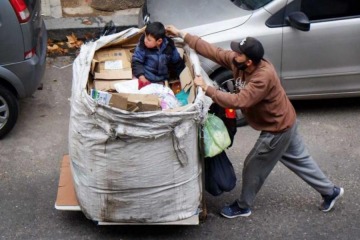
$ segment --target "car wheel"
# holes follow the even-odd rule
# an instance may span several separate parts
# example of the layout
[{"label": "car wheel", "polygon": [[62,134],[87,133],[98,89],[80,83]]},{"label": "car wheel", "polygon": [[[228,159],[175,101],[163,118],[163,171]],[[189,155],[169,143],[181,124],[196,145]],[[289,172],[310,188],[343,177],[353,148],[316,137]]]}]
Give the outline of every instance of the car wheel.
[{"label": "car wheel", "polygon": [[[210,77],[212,78],[211,79],[217,83],[220,87],[228,92],[233,92],[235,87],[234,85],[233,76],[232,72],[228,70],[225,70],[218,73]],[[248,124],[240,109],[237,109],[236,112],[236,123],[237,127],[245,126]]]},{"label": "car wheel", "polygon": [[17,120],[19,110],[18,101],[14,94],[10,91],[0,86],[0,139],[4,137],[14,126]]},{"label": "car wheel", "polygon": [[227,91],[228,92],[234,92],[234,89],[233,76],[231,71],[226,70],[211,76],[211,79],[216,82],[219,87]]}]

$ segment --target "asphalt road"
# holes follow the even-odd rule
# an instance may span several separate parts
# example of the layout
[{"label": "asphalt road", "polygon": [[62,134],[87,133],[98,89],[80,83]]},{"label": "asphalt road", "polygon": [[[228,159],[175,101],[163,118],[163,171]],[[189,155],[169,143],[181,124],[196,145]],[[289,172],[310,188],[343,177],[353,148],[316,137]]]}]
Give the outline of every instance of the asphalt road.
[{"label": "asphalt road", "polygon": [[240,193],[241,171],[244,158],[254,143],[259,133],[248,127],[239,128],[234,145],[228,152],[238,176],[237,188],[216,198],[204,193],[207,204],[208,218],[198,226],[97,226],[80,212],[63,212],[55,210],[54,206],[57,190],[60,162],[64,154],[68,153],[67,139],[68,133],[69,103],[72,75],[71,59],[64,57],[55,59],[48,59],[48,65],[45,77],[43,90],[36,92],[33,97],[21,101],[21,111],[18,123],[11,133],[0,143],[0,239],[218,239],[360,239],[360,190],[358,185],[360,176],[360,136],[359,132],[360,106],[360,98],[350,99],[318,101],[294,102],[300,122],[300,130],[313,156],[324,171],[335,183],[345,188],[344,197],[335,205],[335,209],[329,213],[322,213],[317,208],[322,198],[317,193],[282,165],[278,164],[270,175],[259,193],[251,217],[228,220],[222,217],[217,213],[222,206],[233,201]]}]

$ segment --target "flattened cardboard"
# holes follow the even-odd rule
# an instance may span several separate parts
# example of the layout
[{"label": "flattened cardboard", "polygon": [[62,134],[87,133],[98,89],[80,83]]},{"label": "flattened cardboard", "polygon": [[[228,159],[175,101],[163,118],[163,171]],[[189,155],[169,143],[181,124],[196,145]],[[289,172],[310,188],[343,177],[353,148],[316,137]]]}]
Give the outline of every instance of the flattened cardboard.
[{"label": "flattened cardboard", "polygon": [[93,83],[95,89],[101,91],[116,91],[115,86],[113,86],[117,83],[120,83],[128,80],[111,80],[95,79]]},{"label": "flattened cardboard", "polygon": [[125,69],[121,70],[106,70],[102,72],[95,72],[94,75],[94,79],[102,79],[113,80],[118,79],[127,80],[131,80],[132,78],[132,70],[130,69]]},{"label": "flattened cardboard", "polygon": [[184,49],[182,48],[176,47],[178,48],[176,48],[179,54],[182,59],[184,58]]},{"label": "flattened cardboard", "polygon": [[76,195],[74,186],[73,179],[70,167],[70,160],[69,155],[64,155],[61,163],[60,174],[60,178],[59,180],[57,196],[55,205],[56,207],[61,209],[61,207],[78,207],[79,205]]},{"label": "flattened cardboard", "polygon": [[159,99],[156,95],[146,94],[135,94],[115,93],[111,93],[103,91],[99,91],[94,89],[92,89],[90,94],[93,99],[99,104],[103,105],[107,105],[116,108],[129,111],[136,111],[140,112],[145,111],[150,111],[161,110],[160,106]]},{"label": "flattened cardboard", "polygon": [[114,93],[113,96],[120,96],[127,99],[127,108],[123,110],[137,111],[139,112],[148,111],[152,111],[161,110],[160,106],[159,99],[156,95],[146,94],[132,94],[118,93]]},{"label": "flattened cardboard", "polygon": [[129,46],[136,46],[140,38],[145,31],[145,27],[141,28],[143,29],[129,29],[129,31],[122,37],[117,40],[115,40],[112,42],[107,44],[106,46],[116,46],[120,47],[125,48]]},{"label": "flattened cardboard", "polygon": [[191,71],[187,65],[182,72],[181,71],[180,78],[181,87],[185,92],[189,92],[188,101],[188,103],[193,103],[194,99],[195,101],[196,93],[196,88],[193,82],[193,79],[194,77]]},{"label": "flattened cardboard", "polygon": [[127,110],[128,106],[127,97],[119,95],[120,94],[112,94],[111,98],[109,102],[109,106],[117,108],[124,110]]},{"label": "flattened cardboard", "polygon": [[186,66],[180,74],[179,79],[180,77],[181,88],[186,92],[188,91],[191,86],[193,82],[193,77],[190,70],[188,66]]}]

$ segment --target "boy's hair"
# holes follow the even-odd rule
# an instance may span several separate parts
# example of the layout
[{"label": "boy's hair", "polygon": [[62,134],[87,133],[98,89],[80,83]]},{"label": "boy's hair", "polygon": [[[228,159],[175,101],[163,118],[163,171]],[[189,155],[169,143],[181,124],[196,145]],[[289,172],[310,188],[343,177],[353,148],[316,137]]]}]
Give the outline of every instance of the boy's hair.
[{"label": "boy's hair", "polygon": [[149,23],[146,27],[145,32],[146,35],[150,35],[149,34],[155,38],[155,40],[161,39],[165,37],[165,28],[163,24],[159,22],[151,22],[153,23]]}]

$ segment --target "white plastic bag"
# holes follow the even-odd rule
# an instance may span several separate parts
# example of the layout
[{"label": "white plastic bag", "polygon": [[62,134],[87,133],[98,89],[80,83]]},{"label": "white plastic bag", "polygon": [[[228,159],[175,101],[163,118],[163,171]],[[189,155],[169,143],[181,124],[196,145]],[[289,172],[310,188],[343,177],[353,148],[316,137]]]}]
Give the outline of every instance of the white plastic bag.
[{"label": "white plastic bag", "polygon": [[138,94],[139,93],[138,86],[138,80],[136,79],[132,79],[134,80],[129,80],[114,84],[114,86],[117,92],[120,93]]}]

